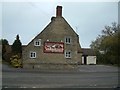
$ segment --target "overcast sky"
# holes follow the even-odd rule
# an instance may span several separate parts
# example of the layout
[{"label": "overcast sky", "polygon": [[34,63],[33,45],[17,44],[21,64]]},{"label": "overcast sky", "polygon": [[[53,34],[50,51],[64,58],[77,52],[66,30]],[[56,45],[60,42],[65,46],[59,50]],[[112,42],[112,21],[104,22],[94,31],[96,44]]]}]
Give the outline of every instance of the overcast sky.
[{"label": "overcast sky", "polygon": [[51,0],[51,2],[9,2],[5,2],[1,4],[0,5],[0,14],[0,20],[2,20],[2,22],[0,22],[0,24],[2,31],[2,37],[0,36],[2,38],[4,38],[8,40],[11,45],[14,41],[17,34],[19,33],[22,44],[27,44],[39,33],[50,23],[51,17],[56,15],[56,7],[57,5],[61,5],[63,8],[63,16],[75,31],[79,36],[80,40],[81,47],[86,48],[84,47],[89,47],[90,44],[92,40],[96,40],[95,39],[101,32],[101,30],[103,30],[105,25],[111,25],[112,22],[118,22],[118,2],[57,2],[60,0]]}]

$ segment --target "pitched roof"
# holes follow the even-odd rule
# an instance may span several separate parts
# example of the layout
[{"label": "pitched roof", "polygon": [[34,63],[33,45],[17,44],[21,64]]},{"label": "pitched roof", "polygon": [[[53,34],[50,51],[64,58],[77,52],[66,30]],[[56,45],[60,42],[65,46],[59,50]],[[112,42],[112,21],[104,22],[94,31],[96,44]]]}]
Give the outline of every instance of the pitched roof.
[{"label": "pitched roof", "polygon": [[27,44],[29,45],[36,37],[41,36],[43,36],[43,38],[45,34],[46,36],[46,32],[49,39],[49,35],[51,38],[51,34],[53,38],[54,36],[56,39],[56,34],[57,36],[59,32],[59,35],[66,35],[69,33],[67,32],[72,32],[72,35],[78,35],[68,23],[63,17],[52,17],[51,20],[51,22],[38,34],[35,38],[31,40],[32,41]]},{"label": "pitched roof", "polygon": [[96,54],[94,50],[90,48],[82,48],[83,55],[94,56],[96,56]]},{"label": "pitched roof", "polygon": [[63,17],[53,17],[52,16],[51,21],[40,34],[47,33],[45,32],[50,33],[57,34],[55,33],[64,34],[68,34],[66,33],[71,32],[75,34],[73,35],[77,35],[77,34],[73,29]]},{"label": "pitched roof", "polygon": [[[68,23],[62,16],[61,13],[57,12],[57,14],[59,14],[55,17],[52,17],[51,20],[51,22],[38,34],[35,38],[31,40],[31,42],[29,42],[27,46],[34,40],[35,39],[39,37],[39,38],[43,37],[41,38],[46,37],[45,35],[47,35],[47,39],[48,38],[52,38],[50,37],[55,38],[56,38],[57,35],[58,37],[61,36],[65,35],[65,36],[69,35],[67,36],[78,36],[78,35]],[[78,53],[81,53],[82,52],[81,47],[82,46],[78,45]],[[60,5],[59,7],[58,5],[59,9],[57,10],[61,9]],[[60,16],[57,16],[59,15],[60,13]],[[71,35],[68,34],[72,33],[71,34]]]}]

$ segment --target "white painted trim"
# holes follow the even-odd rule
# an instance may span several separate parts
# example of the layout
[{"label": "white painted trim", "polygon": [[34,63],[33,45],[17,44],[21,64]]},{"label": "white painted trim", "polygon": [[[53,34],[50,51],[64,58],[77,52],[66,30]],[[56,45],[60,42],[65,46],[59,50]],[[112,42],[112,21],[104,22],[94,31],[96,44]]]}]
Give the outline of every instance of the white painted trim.
[{"label": "white painted trim", "polygon": [[[71,44],[72,43],[72,39],[71,36],[66,36],[65,38],[65,43],[67,44]],[[66,42],[68,41],[66,39],[70,39],[70,42]]]},{"label": "white painted trim", "polygon": [[[33,58],[37,58],[36,57],[36,52],[32,51],[30,51],[29,56],[29,57],[33,59]],[[34,53],[35,55],[34,57],[31,57],[31,54]]]},{"label": "white painted trim", "polygon": [[[36,39],[38,40],[34,40],[34,46],[41,46],[41,39]],[[36,42],[39,42],[39,45],[36,45]]]},{"label": "white painted trim", "polygon": [[[65,58],[69,59],[72,58],[72,54],[71,50],[67,50],[67,52],[65,49]],[[70,52],[70,57],[67,56],[67,53]]]}]

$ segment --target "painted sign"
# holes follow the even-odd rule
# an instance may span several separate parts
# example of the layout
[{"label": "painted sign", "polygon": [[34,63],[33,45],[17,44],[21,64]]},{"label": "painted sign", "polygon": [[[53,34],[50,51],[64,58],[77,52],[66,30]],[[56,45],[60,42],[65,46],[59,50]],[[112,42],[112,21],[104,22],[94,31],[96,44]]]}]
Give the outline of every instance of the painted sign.
[{"label": "painted sign", "polygon": [[44,45],[44,53],[64,53],[64,43],[62,42],[45,42]]}]

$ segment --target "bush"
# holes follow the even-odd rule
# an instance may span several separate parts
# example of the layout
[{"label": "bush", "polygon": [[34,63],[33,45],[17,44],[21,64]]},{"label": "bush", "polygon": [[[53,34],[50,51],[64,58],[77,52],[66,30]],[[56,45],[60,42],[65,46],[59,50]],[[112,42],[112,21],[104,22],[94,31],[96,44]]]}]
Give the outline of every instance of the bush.
[{"label": "bush", "polygon": [[16,68],[21,67],[22,69],[22,63],[19,56],[17,55],[13,55],[10,59],[10,64],[14,67]]}]

